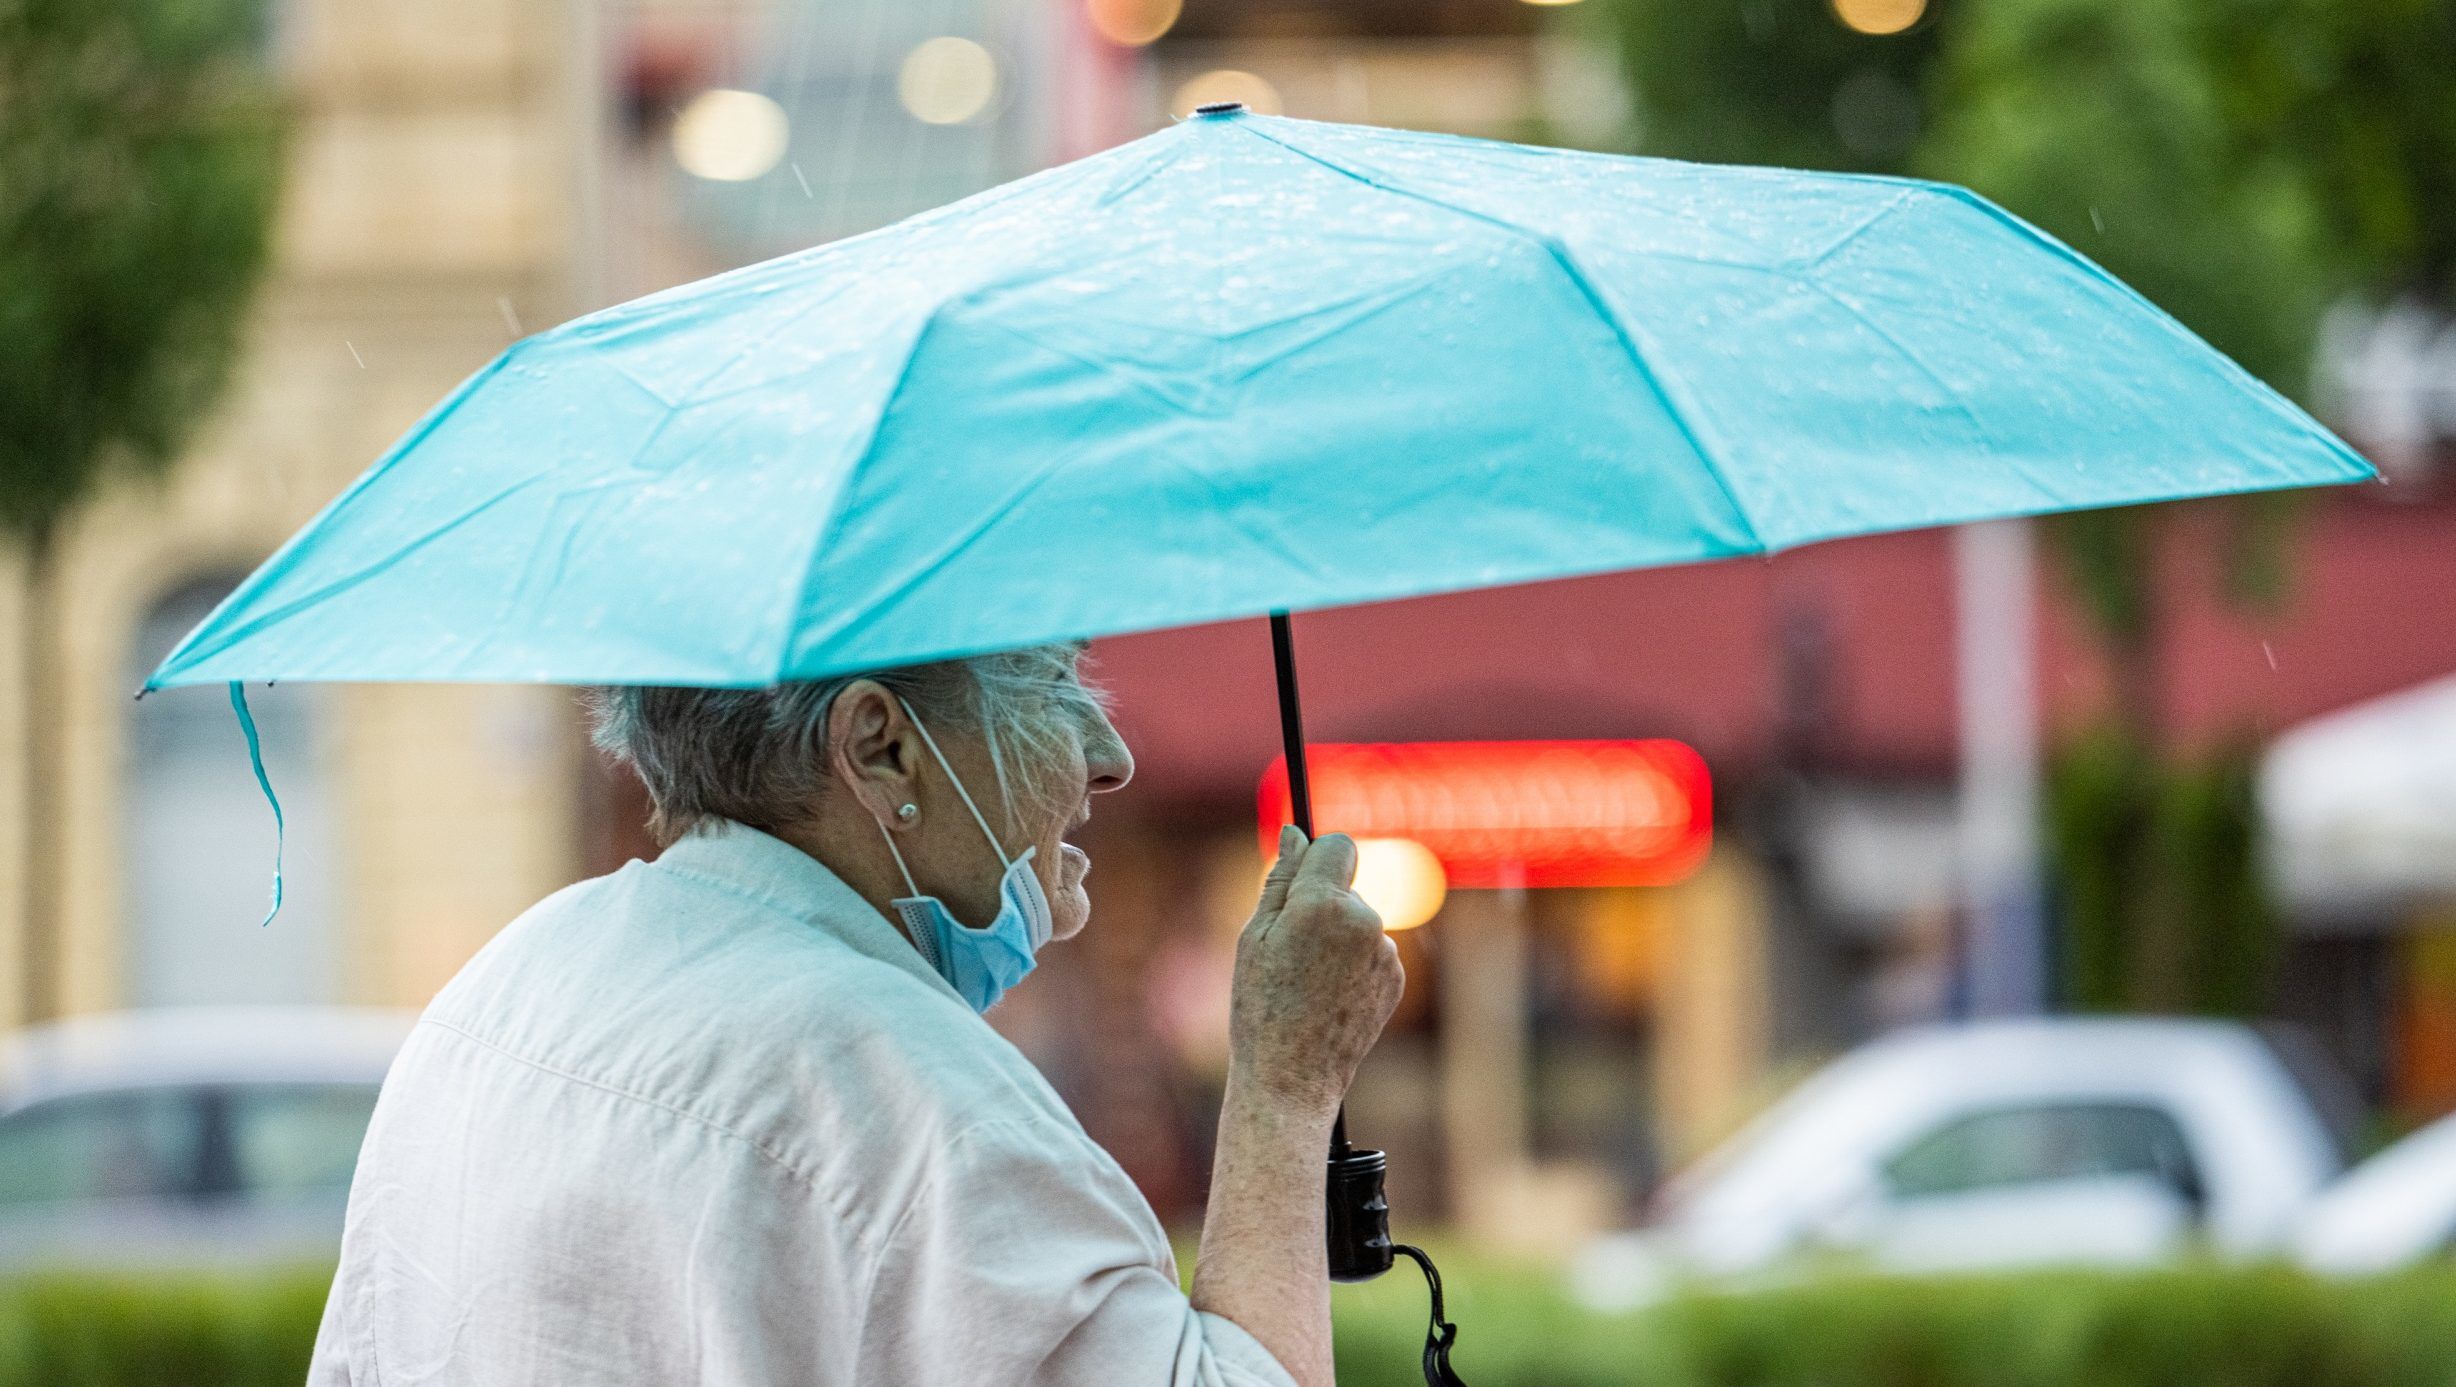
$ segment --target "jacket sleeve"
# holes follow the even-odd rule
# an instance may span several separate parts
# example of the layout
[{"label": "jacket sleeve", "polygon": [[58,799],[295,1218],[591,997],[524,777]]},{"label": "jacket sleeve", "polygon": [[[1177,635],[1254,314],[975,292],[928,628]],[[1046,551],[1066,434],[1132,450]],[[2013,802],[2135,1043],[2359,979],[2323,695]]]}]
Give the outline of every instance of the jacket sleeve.
[{"label": "jacket sleeve", "polygon": [[1195,1310],[1178,1287],[1171,1252],[1147,1205],[1120,1169],[1079,1134],[1045,1122],[1017,1120],[973,1126],[916,1162],[908,1201],[880,1245],[863,1328],[861,1381],[872,1383],[991,1383],[1070,1387],[1295,1387],[1285,1370],[1250,1334],[1224,1318]]}]

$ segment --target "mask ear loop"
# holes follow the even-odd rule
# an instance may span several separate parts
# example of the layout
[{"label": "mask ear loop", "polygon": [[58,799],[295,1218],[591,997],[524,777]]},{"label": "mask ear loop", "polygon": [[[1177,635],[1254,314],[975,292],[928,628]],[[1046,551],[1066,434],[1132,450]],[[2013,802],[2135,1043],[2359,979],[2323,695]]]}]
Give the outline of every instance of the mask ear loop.
[{"label": "mask ear loop", "polygon": [[908,887],[908,897],[917,898],[922,895],[895,843],[892,834],[882,819],[874,819],[874,823],[880,828],[883,840]]},{"label": "mask ear loop", "polygon": [[900,693],[896,699],[958,793],[959,797],[991,845],[1003,868],[1011,869],[1014,864],[1005,852],[1000,842],[930,733]]},{"label": "mask ear loop", "polygon": [[[884,820],[874,817],[874,822],[879,828],[884,842],[907,887],[908,897],[917,898],[922,895]],[[832,712],[835,698],[832,695],[821,716],[823,723]]]}]

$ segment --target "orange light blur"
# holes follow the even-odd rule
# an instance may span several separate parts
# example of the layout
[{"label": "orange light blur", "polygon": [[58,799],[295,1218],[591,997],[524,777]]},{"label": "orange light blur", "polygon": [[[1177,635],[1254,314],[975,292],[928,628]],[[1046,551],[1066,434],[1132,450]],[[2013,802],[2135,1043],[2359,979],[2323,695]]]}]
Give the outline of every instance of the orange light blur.
[{"label": "orange light blur", "polygon": [[1832,0],[1835,16],[1846,26],[1859,33],[1880,36],[1900,33],[1912,27],[1924,16],[1928,0]]},{"label": "orange light blur", "polygon": [[[1711,779],[1701,756],[1681,742],[1657,739],[1626,741],[1561,741],[1313,745],[1308,748],[1315,818],[1320,831],[1419,841],[1439,860],[1452,888],[1668,885],[1689,876],[1705,858],[1711,846]],[[1266,858],[1274,853],[1277,830],[1292,819],[1283,758],[1266,769],[1259,788],[1260,840]]]},{"label": "orange light blur", "polygon": [[1183,0],[1085,0],[1086,14],[1094,29],[1111,42],[1125,47],[1138,47],[1152,43],[1166,34],[1180,16]]}]

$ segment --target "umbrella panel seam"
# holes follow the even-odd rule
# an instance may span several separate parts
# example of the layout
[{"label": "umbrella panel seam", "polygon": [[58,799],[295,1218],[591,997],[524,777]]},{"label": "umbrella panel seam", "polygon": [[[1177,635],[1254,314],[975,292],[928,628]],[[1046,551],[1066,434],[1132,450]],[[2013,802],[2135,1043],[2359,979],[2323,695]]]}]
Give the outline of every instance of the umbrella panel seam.
[{"label": "umbrella panel seam", "polygon": [[1252,135],[1377,191],[1417,201],[1503,232],[1542,251],[1612,334],[1635,372],[1658,401],[1730,507],[1732,515],[1758,553],[1770,548],[1693,416],[1693,407],[1682,405],[1639,343],[1634,332],[1581,268],[1570,247],[1556,236],[1376,178],[1249,126]]}]

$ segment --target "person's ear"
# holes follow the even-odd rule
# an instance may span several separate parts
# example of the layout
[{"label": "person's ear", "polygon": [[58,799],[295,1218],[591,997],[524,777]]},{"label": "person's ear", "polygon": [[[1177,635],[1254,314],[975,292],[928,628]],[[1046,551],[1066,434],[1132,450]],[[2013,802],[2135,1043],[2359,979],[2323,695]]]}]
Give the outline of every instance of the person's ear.
[{"label": "person's ear", "polygon": [[828,712],[827,741],[830,773],[854,795],[866,813],[891,828],[906,826],[912,821],[904,806],[918,804],[918,740],[912,724],[893,693],[873,680],[855,680],[839,693]]}]

